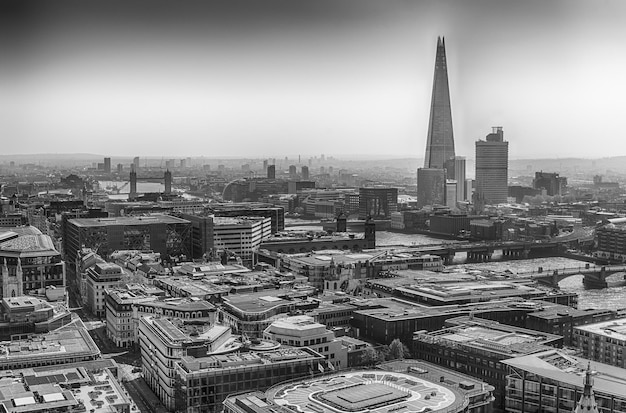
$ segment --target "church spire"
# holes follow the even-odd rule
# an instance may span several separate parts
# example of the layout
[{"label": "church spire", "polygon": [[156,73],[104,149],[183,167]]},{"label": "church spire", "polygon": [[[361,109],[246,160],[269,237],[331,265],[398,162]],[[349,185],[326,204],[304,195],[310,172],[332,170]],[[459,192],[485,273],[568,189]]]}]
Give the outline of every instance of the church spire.
[{"label": "church spire", "polygon": [[595,399],[593,391],[593,383],[592,372],[590,362],[588,362],[587,369],[585,373],[584,383],[583,394],[580,399],[573,412],[574,413],[598,413],[598,408]]}]

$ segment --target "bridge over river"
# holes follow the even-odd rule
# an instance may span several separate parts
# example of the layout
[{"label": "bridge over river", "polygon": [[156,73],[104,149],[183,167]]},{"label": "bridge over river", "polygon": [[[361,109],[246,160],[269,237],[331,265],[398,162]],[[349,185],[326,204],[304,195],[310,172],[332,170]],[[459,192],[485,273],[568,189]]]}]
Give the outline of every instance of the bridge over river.
[{"label": "bridge over river", "polygon": [[[626,265],[606,265],[600,266],[587,263],[583,266],[551,270],[543,272],[540,267],[537,271],[527,272],[520,272],[516,274],[516,279],[532,279],[542,284],[557,287],[559,282],[568,277],[575,275],[583,275],[583,284],[588,288],[605,288],[609,286],[607,279],[612,276],[618,275],[619,285],[626,285]],[[614,285],[613,279],[610,285]]]}]

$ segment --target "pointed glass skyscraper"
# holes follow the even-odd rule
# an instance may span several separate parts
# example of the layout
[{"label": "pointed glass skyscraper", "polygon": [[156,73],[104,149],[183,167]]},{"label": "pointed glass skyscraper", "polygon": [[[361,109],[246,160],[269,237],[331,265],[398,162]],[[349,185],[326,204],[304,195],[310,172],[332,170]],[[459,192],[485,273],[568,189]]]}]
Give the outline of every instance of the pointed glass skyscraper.
[{"label": "pointed glass skyscraper", "polygon": [[445,46],[445,39],[438,37],[433,86],[425,159],[424,168],[438,169],[442,169],[446,167],[446,162],[455,157],[454,143],[447,69]]}]

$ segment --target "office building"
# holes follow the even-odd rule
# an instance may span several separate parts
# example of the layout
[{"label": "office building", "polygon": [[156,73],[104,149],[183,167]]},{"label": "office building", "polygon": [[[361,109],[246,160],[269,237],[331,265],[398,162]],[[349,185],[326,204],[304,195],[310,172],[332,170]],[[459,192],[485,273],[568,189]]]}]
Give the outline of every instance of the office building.
[{"label": "office building", "polygon": [[69,262],[76,262],[77,252],[82,248],[89,248],[97,250],[98,254],[105,257],[117,250],[137,250],[144,251],[148,250],[167,255],[173,256],[182,255],[191,256],[191,223],[187,220],[167,215],[150,215],[150,216],[103,218],[68,219],[64,236],[66,243],[66,257]]},{"label": "office building", "polygon": [[217,412],[223,409],[223,401],[230,395],[254,390],[263,391],[277,384],[297,379],[320,375],[320,366],[326,363],[324,357],[308,348],[286,348],[260,352],[250,352],[201,357],[188,356],[175,363],[175,377],[168,389],[176,396],[175,400],[163,399],[165,405],[172,410],[178,411]]},{"label": "office building", "polygon": [[103,165],[104,173],[106,174],[110,174],[111,172],[111,159],[110,157],[106,157],[105,156]]},{"label": "office building", "polygon": [[626,225],[624,225],[624,220],[617,218],[614,223],[610,222],[600,227],[595,229],[595,240],[597,244],[596,250],[594,254],[595,257],[610,261],[617,261],[622,262],[626,261]]},{"label": "office building", "polygon": [[132,167],[133,165],[136,171],[139,168],[140,158],[138,157],[134,157],[133,160]]},{"label": "office building", "polygon": [[86,361],[93,361],[100,358],[100,350],[92,339],[81,320],[78,319],[52,332],[31,335],[27,338],[0,342],[0,370],[11,370],[63,364]]},{"label": "office building", "polygon": [[348,367],[347,361],[348,351],[347,347],[344,347],[341,340],[337,339],[332,331],[327,329],[325,325],[314,321],[312,316],[305,315],[287,317],[273,322],[263,331],[263,338],[278,342],[284,346],[299,347],[308,347],[325,357],[328,363],[332,363],[334,369],[343,369]]},{"label": "office building", "polygon": [[445,47],[445,39],[438,37],[431,105],[426,148],[424,168],[443,169],[447,160],[454,158],[455,154],[451,110],[449,87],[448,82],[447,65]]},{"label": "office building", "polygon": [[[506,411],[513,413],[548,412],[583,412],[621,413],[626,411],[626,369],[616,367],[575,356],[560,350],[547,350],[547,351],[508,359],[501,361],[509,367],[509,373],[506,378]],[[592,384],[596,410],[593,409],[593,404],[586,404],[591,399],[587,395],[590,389]],[[579,409],[582,401],[584,409]]]},{"label": "office building", "polygon": [[213,220],[213,244],[215,249],[228,251],[241,258],[244,263],[251,264],[253,260],[253,253],[258,249],[262,242],[271,236],[271,219],[264,217],[215,217]]},{"label": "office building", "polygon": [[61,366],[22,369],[3,373],[0,383],[0,411],[7,413],[76,413],[90,410],[114,413],[130,413],[132,402],[126,391],[117,380],[114,373],[116,367],[104,367],[105,363],[95,362],[88,366],[77,363]]},{"label": "office building", "polygon": [[469,199],[466,190],[466,157],[456,156],[454,159],[454,174],[453,178],[457,184],[457,189],[456,198],[457,202],[463,202]]},{"label": "office building", "polygon": [[533,188],[541,191],[545,191],[545,195],[552,196],[563,195],[564,192],[567,185],[567,177],[560,177],[558,173],[549,173],[541,171],[542,172],[535,172],[535,177],[533,180]]},{"label": "office building", "polygon": [[106,295],[105,290],[115,287],[121,284],[122,278],[125,274],[123,269],[119,265],[110,263],[97,263],[92,267],[88,268],[85,272],[83,280],[84,286],[80,289],[85,291],[86,301],[84,304],[92,314],[98,317],[105,317],[105,301]]},{"label": "office building", "polygon": [[485,140],[478,140],[476,143],[476,189],[475,204],[480,205],[506,203],[508,195],[508,142],[504,140],[502,127],[493,127],[492,133],[488,134]]},{"label": "office building", "polygon": [[365,219],[369,218],[374,219],[390,219],[392,213],[397,211],[398,192],[397,188],[385,188],[374,187],[370,188],[359,188],[359,219]]},{"label": "office building", "polygon": [[596,361],[622,368],[626,368],[625,354],[626,350],[626,318],[621,318],[593,324],[580,325],[573,328],[573,335],[572,344],[581,351],[581,356]]},{"label": "office building", "polygon": [[495,409],[503,409],[505,402],[505,379],[507,372],[507,367],[500,362],[512,357],[540,352],[562,345],[562,337],[506,325],[487,320],[470,317],[451,319],[446,322],[447,328],[441,330],[430,332],[421,331],[414,334],[412,352],[416,357],[435,364],[446,367],[450,366],[460,373],[471,375],[494,386]]},{"label": "office building", "polygon": [[420,208],[429,205],[445,205],[445,178],[446,174],[445,169],[419,168],[417,172],[417,206]]},{"label": "office building", "polygon": [[457,181],[453,180],[446,180],[445,189],[445,203],[448,208],[455,209],[457,206],[457,189],[458,191]]},{"label": "office building", "polygon": [[267,166],[267,179],[276,179],[276,166],[273,164]]},{"label": "office building", "polygon": [[230,329],[221,325],[211,324],[209,320],[201,318],[191,319],[153,315],[144,317],[139,320],[138,332],[141,354],[143,374],[146,382],[168,409],[174,410],[175,398],[177,369],[176,365],[179,361],[187,359],[190,364],[197,365],[196,358],[206,357],[210,353],[216,350],[229,339],[231,338]]},{"label": "office building", "polygon": [[304,181],[308,181],[310,176],[309,171],[309,167],[307,166],[302,166],[301,169],[301,179]]}]

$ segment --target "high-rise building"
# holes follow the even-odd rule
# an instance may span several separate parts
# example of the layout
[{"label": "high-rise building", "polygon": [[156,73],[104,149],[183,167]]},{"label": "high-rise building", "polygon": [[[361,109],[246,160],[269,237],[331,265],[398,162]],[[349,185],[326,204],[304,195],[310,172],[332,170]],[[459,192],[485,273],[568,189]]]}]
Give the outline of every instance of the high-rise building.
[{"label": "high-rise building", "polygon": [[441,205],[445,205],[445,169],[419,168],[417,175],[417,203],[418,207],[437,204]]},{"label": "high-rise building", "polygon": [[172,174],[170,170],[166,170],[164,174],[164,182],[165,188],[164,192],[167,194],[171,194],[172,190],[171,191],[172,181]]},{"label": "high-rise building", "polygon": [[[455,156],[449,90],[445,49],[445,40],[438,37],[431,103],[424,168],[418,169],[418,189],[418,206],[437,204],[446,204],[446,178],[457,179],[454,172],[455,166]],[[451,202],[456,202],[456,196],[460,191],[456,190],[455,199]]]},{"label": "high-rise building", "polygon": [[444,168],[445,162],[455,156],[452,122],[445,47],[445,40],[438,37],[430,114],[427,141],[424,168],[429,168],[440,169]]},{"label": "high-rise building", "polygon": [[453,180],[446,180],[446,190],[445,194],[446,206],[450,207],[451,208],[456,208],[457,197],[457,181]]},{"label": "high-rise building", "polygon": [[136,171],[139,167],[140,158],[138,157],[134,157],[133,160],[133,164]]},{"label": "high-rise building", "polygon": [[549,173],[541,171],[539,172],[535,172],[535,177],[533,181],[533,188],[540,190],[545,190],[548,196],[562,195],[567,185],[567,177],[560,177],[558,173]]},{"label": "high-rise building", "polygon": [[104,160],[104,171],[106,174],[110,174],[111,172],[111,158],[109,157],[105,157]]},{"label": "high-rise building", "polygon": [[267,170],[267,178],[270,179],[275,179],[275,175],[276,167],[273,163],[272,165],[268,165]]},{"label": "high-rise building", "polygon": [[297,176],[297,172],[296,165],[290,165],[289,168],[289,178],[291,179],[295,179]]},{"label": "high-rise building", "polygon": [[507,202],[508,192],[508,142],[504,141],[502,127],[493,127],[492,133],[488,134],[485,140],[478,140],[476,143],[476,195],[475,204],[478,205],[503,203]]},{"label": "high-rise building", "polygon": [[310,175],[309,174],[309,167],[307,166],[302,166],[301,170],[301,174],[302,180],[309,180]]},{"label": "high-rise building", "polygon": [[369,217],[376,219],[391,219],[391,212],[397,212],[397,208],[398,192],[397,188],[391,188],[385,187],[383,188],[359,188],[359,219],[365,219]]},{"label": "high-rise building", "polygon": [[454,159],[454,177],[449,177],[455,179],[457,183],[456,201],[461,202],[466,201],[468,198],[466,191],[466,157],[456,156]]}]

